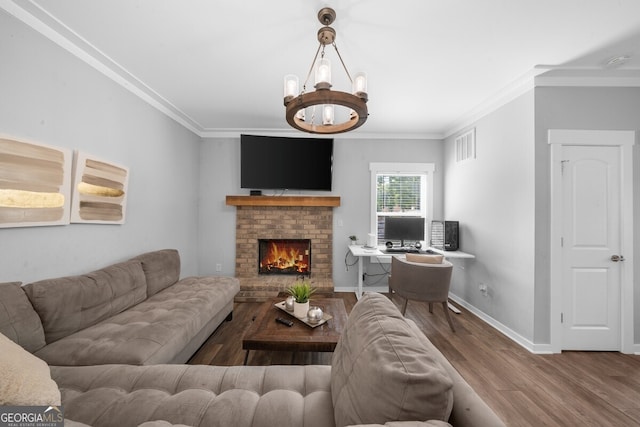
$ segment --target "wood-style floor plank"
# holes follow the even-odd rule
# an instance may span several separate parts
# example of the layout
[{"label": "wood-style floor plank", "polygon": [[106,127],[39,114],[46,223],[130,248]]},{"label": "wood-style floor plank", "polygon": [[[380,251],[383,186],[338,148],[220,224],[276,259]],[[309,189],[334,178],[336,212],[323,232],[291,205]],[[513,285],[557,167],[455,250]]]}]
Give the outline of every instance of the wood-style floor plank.
[{"label": "wood-style floor plank", "polygon": [[[433,313],[429,313],[427,303],[410,301],[405,315],[416,322],[419,327],[493,410],[510,426],[599,426],[640,426],[640,356],[628,355],[612,352],[567,352],[551,355],[536,355],[529,352],[463,308],[460,315],[452,314],[457,333],[450,330],[441,308],[435,304]],[[253,315],[261,303],[251,302],[237,302],[234,308],[233,321],[222,324],[192,358],[189,364],[232,365],[243,365],[245,355],[241,342],[244,333],[251,324]],[[331,364],[332,353],[306,353],[250,351],[248,365],[293,364]],[[357,301],[353,293],[331,293],[328,297],[343,297],[348,313]],[[403,299],[394,296],[392,300],[400,308]]]}]

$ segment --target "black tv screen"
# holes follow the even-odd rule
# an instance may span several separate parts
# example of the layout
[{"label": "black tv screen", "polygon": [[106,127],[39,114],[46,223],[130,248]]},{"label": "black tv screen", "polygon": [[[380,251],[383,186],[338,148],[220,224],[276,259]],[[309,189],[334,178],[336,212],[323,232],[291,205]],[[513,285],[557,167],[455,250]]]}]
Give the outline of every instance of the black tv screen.
[{"label": "black tv screen", "polygon": [[280,189],[303,190],[317,190],[332,191],[333,139],[280,137],[245,135],[241,135],[241,188],[252,189]]}]

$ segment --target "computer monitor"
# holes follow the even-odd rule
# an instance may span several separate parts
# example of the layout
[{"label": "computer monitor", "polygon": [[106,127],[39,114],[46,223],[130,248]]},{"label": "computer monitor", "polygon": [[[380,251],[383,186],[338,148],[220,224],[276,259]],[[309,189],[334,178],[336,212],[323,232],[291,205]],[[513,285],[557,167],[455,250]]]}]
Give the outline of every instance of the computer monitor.
[{"label": "computer monitor", "polygon": [[401,240],[401,246],[404,246],[404,241],[413,241],[415,242],[424,240],[425,236],[425,218],[421,217],[397,216],[385,216],[384,237],[385,240]]}]

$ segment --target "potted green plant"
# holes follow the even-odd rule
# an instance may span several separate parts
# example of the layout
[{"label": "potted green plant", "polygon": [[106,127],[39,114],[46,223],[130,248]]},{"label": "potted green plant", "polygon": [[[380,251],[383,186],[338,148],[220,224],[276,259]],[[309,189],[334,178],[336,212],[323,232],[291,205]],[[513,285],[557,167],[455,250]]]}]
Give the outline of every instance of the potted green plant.
[{"label": "potted green plant", "polygon": [[353,235],[350,235],[349,238],[351,242],[350,244],[352,245],[356,245],[357,243],[357,236]]},{"label": "potted green plant", "polygon": [[294,308],[293,315],[298,318],[305,318],[309,309],[309,300],[311,295],[317,290],[311,286],[309,282],[305,280],[302,280],[297,282],[293,285],[287,289],[288,293],[294,297]]}]

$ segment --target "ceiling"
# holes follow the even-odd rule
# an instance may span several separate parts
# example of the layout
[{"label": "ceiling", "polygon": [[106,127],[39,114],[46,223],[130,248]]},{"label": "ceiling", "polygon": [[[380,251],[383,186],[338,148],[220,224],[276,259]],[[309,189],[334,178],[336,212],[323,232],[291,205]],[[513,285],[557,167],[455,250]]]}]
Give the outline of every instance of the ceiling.
[{"label": "ceiling", "polygon": [[[369,119],[361,128],[345,135],[356,137],[440,138],[455,132],[479,114],[534,86],[534,77],[549,71],[567,84],[593,84],[594,79],[606,76],[608,84],[638,86],[640,78],[640,0],[400,0],[393,2],[382,0],[278,0],[274,1],[254,0],[0,0],[0,7],[47,36],[197,134],[206,137],[226,136],[249,133],[302,135],[286,124],[282,100],[284,74],[294,73],[303,83],[317,48],[318,12],[324,6],[334,7],[338,16],[332,26],[337,32],[336,43],[350,73],[364,71],[368,74]],[[332,48],[326,50],[333,63],[334,89],[350,91],[345,75]],[[607,65],[610,58],[629,56],[625,62]]]}]

